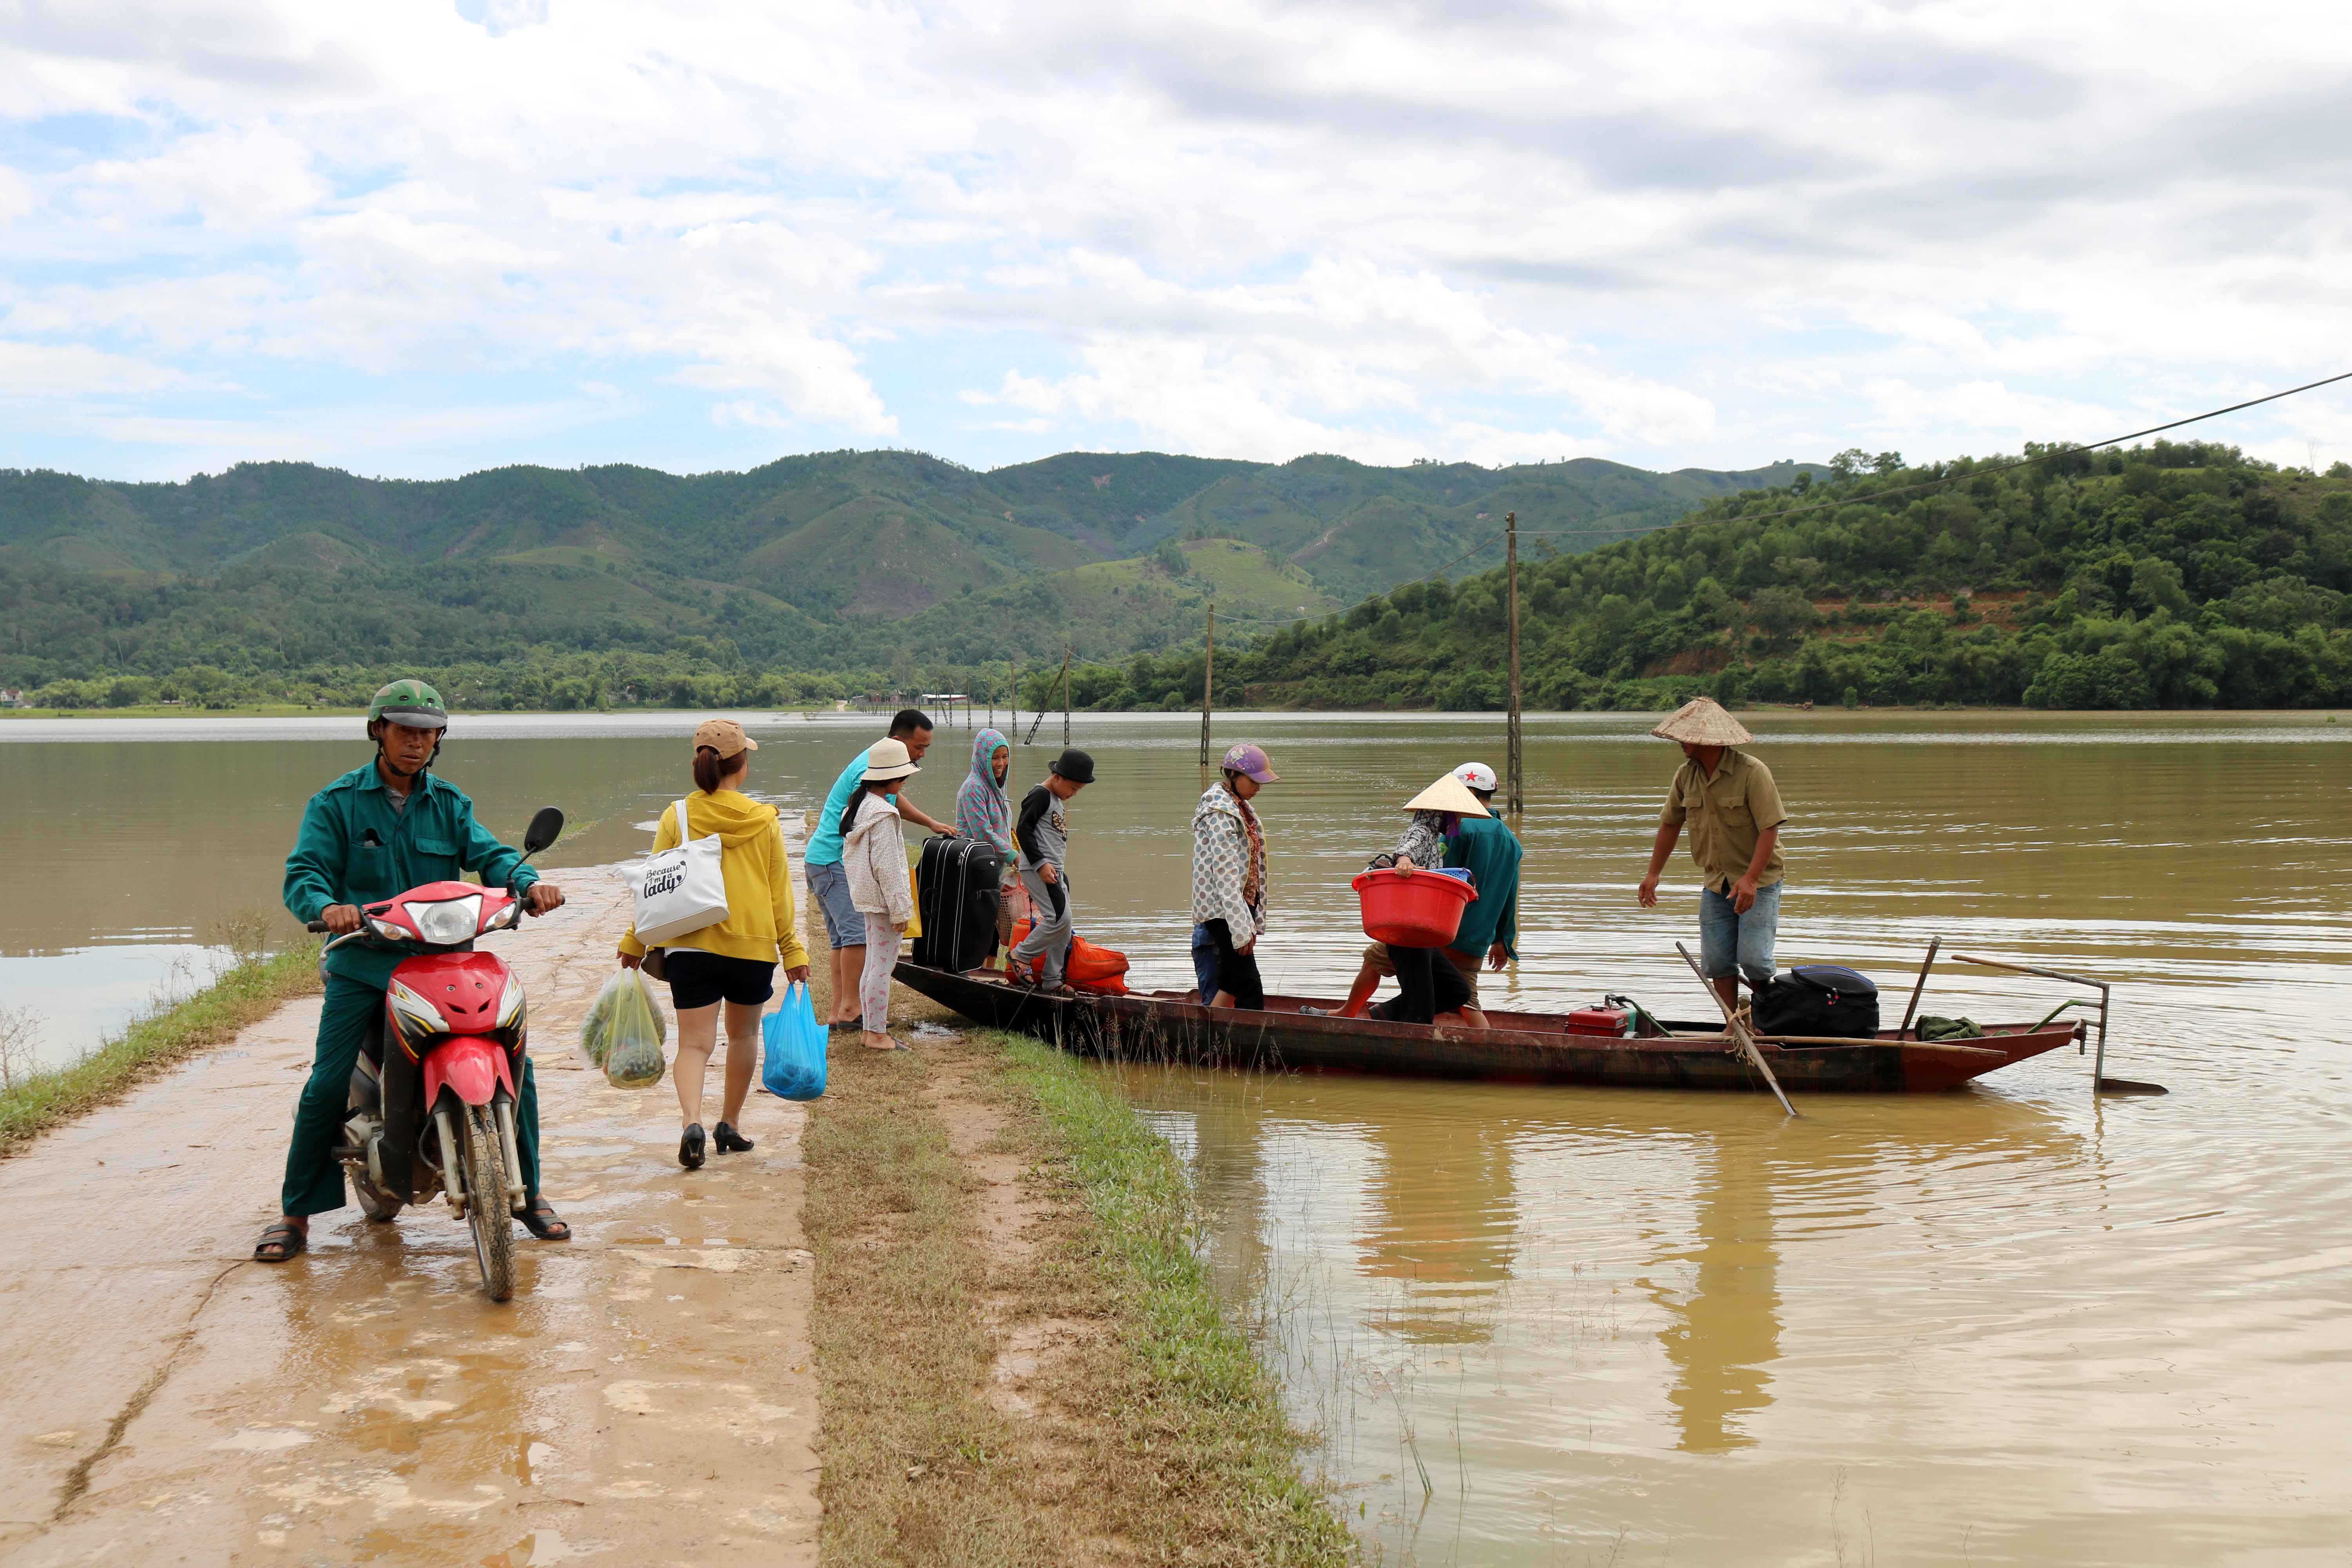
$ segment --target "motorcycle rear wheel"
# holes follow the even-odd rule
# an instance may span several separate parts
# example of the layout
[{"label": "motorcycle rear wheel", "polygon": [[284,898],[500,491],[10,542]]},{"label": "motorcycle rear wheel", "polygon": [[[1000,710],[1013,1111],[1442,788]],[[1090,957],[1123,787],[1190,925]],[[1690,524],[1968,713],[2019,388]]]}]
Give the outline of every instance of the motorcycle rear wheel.
[{"label": "motorcycle rear wheel", "polygon": [[495,1301],[509,1300],[514,1286],[513,1224],[506,1194],[506,1172],[498,1121],[490,1106],[467,1106],[464,1116],[464,1177],[468,1219],[486,1293]]},{"label": "motorcycle rear wheel", "polygon": [[404,1205],[403,1201],[393,1194],[373,1184],[364,1174],[355,1171],[351,1178],[352,1185],[365,1217],[371,1222],[384,1223],[392,1221]]}]

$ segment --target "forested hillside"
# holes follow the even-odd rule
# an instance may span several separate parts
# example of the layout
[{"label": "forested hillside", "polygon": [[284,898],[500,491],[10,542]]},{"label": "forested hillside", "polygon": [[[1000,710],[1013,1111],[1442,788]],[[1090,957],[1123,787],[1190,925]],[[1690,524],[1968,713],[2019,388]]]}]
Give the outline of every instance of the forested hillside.
[{"label": "forested hillside", "polygon": [[1199,637],[1205,601],[1259,620],[1328,610],[1446,563],[1496,531],[1500,513],[1616,534],[1655,525],[1701,500],[1805,471],[1794,464],[1735,475],[1691,469],[1664,476],[1591,459],[1501,469],[1431,463],[1385,469],[1320,456],[1277,466],[1150,454],[1071,454],[982,475],[915,453],[835,452],[789,458],[750,472],[677,477],[630,467],[499,469],[440,482],[373,480],[303,464],[251,464],[180,484],[117,484],[47,472],[0,471],[0,685],[37,690],[61,703],[339,700],[392,668],[446,670],[479,706],[558,706],[619,701],[777,701],[892,688],[977,686],[1013,662],[1097,661],[1183,647]]},{"label": "forested hillside", "polygon": [[[1844,454],[1831,474],[1708,503],[1680,525],[1594,551],[1522,562],[1526,701],[1541,709],[1664,706],[1704,690],[1724,699],[1827,703],[1992,703],[2058,708],[2310,706],[2352,700],[2352,467],[2317,476],[2250,461],[2231,447],[2161,443],[2126,452],[2057,457],[1996,474],[2000,458],[1906,468]],[[1497,569],[1459,582],[1415,583],[1334,616],[1272,628],[1245,654],[1220,654],[1220,704],[1496,708],[1504,702],[1503,576]],[[1088,668],[1072,684],[1081,705],[1150,707],[1199,698],[1202,662],[1197,655]]]}]

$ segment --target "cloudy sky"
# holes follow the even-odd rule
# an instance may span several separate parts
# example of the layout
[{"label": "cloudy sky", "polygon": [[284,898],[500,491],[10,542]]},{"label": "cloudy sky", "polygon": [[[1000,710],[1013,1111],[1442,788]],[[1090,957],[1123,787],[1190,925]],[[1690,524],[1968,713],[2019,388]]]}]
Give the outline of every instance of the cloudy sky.
[{"label": "cloudy sky", "polygon": [[[148,479],[278,457],[422,478],[517,461],[735,468],[812,447],[913,447],[982,468],[1077,447],[1505,462],[1595,454],[1649,468],[1737,467],[1858,447],[1928,458],[2105,436],[2352,367],[2352,7],[2331,4],[1798,0],[1294,0],[674,3],[653,0],[0,0],[0,464]],[[2352,391],[2334,388],[2206,427],[2282,463],[2352,458]]]}]

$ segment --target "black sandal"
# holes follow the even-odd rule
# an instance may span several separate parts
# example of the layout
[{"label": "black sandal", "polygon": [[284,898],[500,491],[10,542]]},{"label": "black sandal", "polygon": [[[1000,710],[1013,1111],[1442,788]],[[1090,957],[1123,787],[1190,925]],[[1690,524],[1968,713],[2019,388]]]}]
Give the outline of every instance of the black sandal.
[{"label": "black sandal", "polygon": [[706,1134],[699,1123],[688,1125],[682,1137],[677,1158],[683,1169],[692,1170],[700,1168],[705,1161]]},{"label": "black sandal", "polygon": [[755,1148],[754,1141],[742,1137],[731,1124],[723,1121],[716,1124],[712,1138],[719,1152],[749,1152]]},{"label": "black sandal", "polygon": [[827,1026],[829,1032],[862,1031],[864,1026],[862,1013],[857,1017],[845,1021],[829,1023]]},{"label": "black sandal", "polygon": [[283,1263],[303,1252],[307,1247],[307,1230],[280,1220],[268,1227],[253,1250],[255,1260],[269,1263]]},{"label": "black sandal", "polygon": [[538,1239],[551,1241],[568,1241],[572,1236],[571,1227],[558,1216],[549,1203],[541,1194],[531,1194],[524,1207],[510,1212]]}]

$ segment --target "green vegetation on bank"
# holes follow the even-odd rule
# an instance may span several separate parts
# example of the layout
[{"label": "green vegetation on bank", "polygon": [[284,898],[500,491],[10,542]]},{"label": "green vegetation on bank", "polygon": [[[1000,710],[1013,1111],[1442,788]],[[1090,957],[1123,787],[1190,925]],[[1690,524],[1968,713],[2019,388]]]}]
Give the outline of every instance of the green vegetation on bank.
[{"label": "green vegetation on bank", "polygon": [[[1703,690],[1727,700],[1821,703],[1988,703],[2067,709],[2324,706],[2352,700],[2352,468],[2340,463],[2324,476],[2258,463],[2228,446],[2161,442],[2126,452],[2068,455],[1992,474],[2000,458],[1908,468],[1844,453],[1830,475],[1707,503],[1682,525],[1581,553],[1545,555],[1540,538],[1521,563],[1523,676],[1530,707],[1564,709],[1657,708]],[[1245,649],[1221,648],[1216,670],[1219,705],[1498,709],[1505,701],[1503,580],[1499,568],[1460,581],[1413,582],[1334,616],[1272,630]],[[1201,698],[1202,658],[1197,651],[1082,668],[1071,679],[1076,706],[1111,709],[1192,705]],[[1026,702],[1047,701],[1046,678],[1024,686]]]},{"label": "green vegetation on bank", "polygon": [[65,1067],[15,1075],[0,1091],[0,1157],[14,1153],[47,1130],[124,1097],[135,1087],[197,1052],[227,1043],[242,1029],[268,1016],[285,1001],[320,991],[318,943],[313,940],[271,956],[250,951],[209,985],[184,1000],[163,1005],[134,1019],[97,1050]]}]

